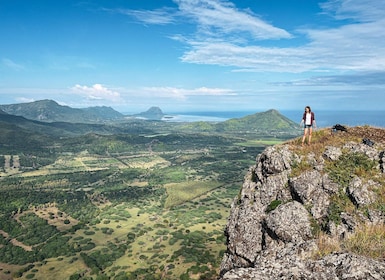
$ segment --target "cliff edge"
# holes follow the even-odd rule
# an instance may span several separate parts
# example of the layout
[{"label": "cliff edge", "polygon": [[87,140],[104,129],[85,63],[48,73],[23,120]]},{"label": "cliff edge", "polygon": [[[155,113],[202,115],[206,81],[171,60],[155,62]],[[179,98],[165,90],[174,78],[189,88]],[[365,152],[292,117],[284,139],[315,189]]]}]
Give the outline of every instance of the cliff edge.
[{"label": "cliff edge", "polygon": [[220,280],[252,279],[385,279],[385,129],[364,126],[348,128],[347,131],[336,131],[325,129],[314,132],[312,145],[301,147],[299,138],[283,144],[269,147],[257,157],[256,164],[249,169],[238,197],[234,199],[225,232],[227,239],[227,250],[222,260],[220,275]]}]

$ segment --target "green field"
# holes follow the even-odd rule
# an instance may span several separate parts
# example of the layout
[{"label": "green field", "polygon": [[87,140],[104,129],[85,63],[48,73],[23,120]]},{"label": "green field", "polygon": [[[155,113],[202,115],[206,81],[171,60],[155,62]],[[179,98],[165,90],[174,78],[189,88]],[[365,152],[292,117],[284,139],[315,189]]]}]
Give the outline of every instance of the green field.
[{"label": "green field", "polygon": [[76,139],[66,139],[49,147],[50,151],[0,155],[0,279],[161,279],[216,279],[225,247],[224,229],[233,199],[239,193],[247,169],[254,163],[256,155],[268,145],[279,143],[279,139],[245,138],[215,135],[159,133],[141,137],[129,135],[111,136],[88,136]]}]

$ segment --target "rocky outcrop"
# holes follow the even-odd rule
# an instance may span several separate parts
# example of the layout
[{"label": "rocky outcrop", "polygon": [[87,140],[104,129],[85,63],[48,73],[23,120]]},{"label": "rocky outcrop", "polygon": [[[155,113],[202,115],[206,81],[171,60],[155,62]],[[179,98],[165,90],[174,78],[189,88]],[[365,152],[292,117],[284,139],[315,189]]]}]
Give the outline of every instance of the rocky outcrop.
[{"label": "rocky outcrop", "polygon": [[384,178],[384,145],[379,143],[369,146],[357,141],[334,141],[329,135],[324,145],[319,145],[314,149],[306,147],[302,149],[293,142],[266,148],[264,152],[257,157],[256,164],[249,169],[238,197],[234,199],[225,232],[227,239],[227,250],[222,260],[220,276],[220,280],[242,279],[385,279],[385,264],[384,259],[365,256],[343,248],[322,255],[319,240],[321,234],[342,243],[355,233],[361,225],[385,224],[385,208],[377,206],[385,199],[378,196],[385,193]]}]

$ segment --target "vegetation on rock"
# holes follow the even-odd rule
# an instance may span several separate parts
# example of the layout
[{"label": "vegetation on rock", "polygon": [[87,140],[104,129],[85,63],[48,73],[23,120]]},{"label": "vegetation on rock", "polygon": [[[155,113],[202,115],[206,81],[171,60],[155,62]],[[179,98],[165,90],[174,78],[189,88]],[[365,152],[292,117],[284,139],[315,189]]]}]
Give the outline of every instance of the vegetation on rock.
[{"label": "vegetation on rock", "polygon": [[[385,277],[385,266],[383,262],[385,255],[385,234],[384,236],[385,214],[384,202],[385,198],[385,129],[365,127],[352,127],[343,132],[326,129],[314,131],[312,144],[302,147],[300,137],[275,146],[266,148],[257,158],[256,164],[250,168],[242,189],[236,198],[237,203],[232,204],[232,209],[226,229],[227,243],[227,250],[221,264],[221,279],[277,279],[288,279],[299,277],[310,279],[345,279],[350,276],[356,279],[377,279]],[[239,267],[246,269],[233,269]]]}]

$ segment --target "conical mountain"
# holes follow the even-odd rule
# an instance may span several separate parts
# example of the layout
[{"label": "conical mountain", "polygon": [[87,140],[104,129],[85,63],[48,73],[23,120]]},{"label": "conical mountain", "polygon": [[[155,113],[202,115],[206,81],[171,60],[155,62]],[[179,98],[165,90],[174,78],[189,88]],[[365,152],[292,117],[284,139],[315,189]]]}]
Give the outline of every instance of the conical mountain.
[{"label": "conical mountain", "polygon": [[255,131],[265,132],[280,131],[285,132],[298,130],[298,124],[283,115],[278,111],[274,109],[269,110],[264,112],[260,112],[240,118],[235,118],[216,124],[217,130],[226,131],[244,131],[257,132]]},{"label": "conical mountain", "polygon": [[142,118],[150,120],[160,120],[164,117],[164,113],[162,111],[159,107],[154,106],[150,108],[147,111],[139,113],[134,115],[136,117]]}]

